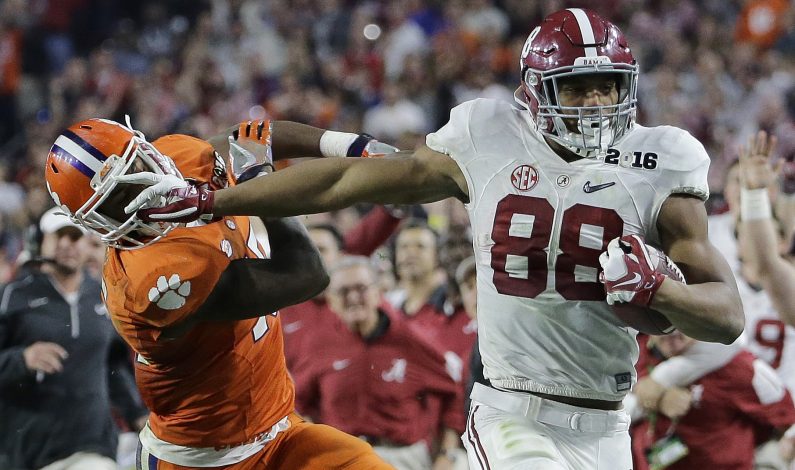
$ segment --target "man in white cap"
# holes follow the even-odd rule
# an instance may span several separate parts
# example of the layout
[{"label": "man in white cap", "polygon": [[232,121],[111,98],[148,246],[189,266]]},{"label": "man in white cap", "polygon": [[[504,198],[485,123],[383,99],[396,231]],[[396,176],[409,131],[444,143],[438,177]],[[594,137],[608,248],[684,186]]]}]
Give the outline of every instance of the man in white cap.
[{"label": "man in white cap", "polygon": [[134,386],[126,352],[111,324],[101,299],[99,282],[87,274],[84,269],[89,247],[84,232],[56,207],[43,214],[38,225],[41,235],[39,253],[30,253],[30,261],[38,261],[40,268],[22,270],[12,282],[0,287],[0,417],[0,468],[63,470],[75,468],[115,469],[117,430],[110,411],[112,398],[132,427],[143,425],[139,419],[147,413]]}]

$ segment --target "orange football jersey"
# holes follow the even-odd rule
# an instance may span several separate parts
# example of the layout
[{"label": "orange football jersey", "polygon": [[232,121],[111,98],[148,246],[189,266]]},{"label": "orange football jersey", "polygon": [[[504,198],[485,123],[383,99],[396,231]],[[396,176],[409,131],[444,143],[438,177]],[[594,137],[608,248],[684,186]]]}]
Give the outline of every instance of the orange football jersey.
[{"label": "orange football jersey", "polygon": [[[144,248],[130,251],[110,249],[104,269],[103,291],[108,309],[118,331],[137,353],[136,380],[144,400],[151,412],[149,426],[156,437],[169,443],[189,447],[232,447],[250,442],[268,431],[293,410],[294,390],[285,365],[280,322],[275,313],[263,312],[261,317],[238,321],[199,323],[177,339],[167,339],[161,335],[164,329],[186,319],[203,304],[231,260],[243,258],[268,258],[267,241],[259,242],[247,217],[228,217],[216,222],[174,229],[166,238]],[[226,174],[213,149],[207,142],[187,136],[173,135],[156,140],[153,145],[164,154],[172,157],[185,177],[208,183],[216,188],[225,184]],[[250,295],[267,295],[252,291]]]}]

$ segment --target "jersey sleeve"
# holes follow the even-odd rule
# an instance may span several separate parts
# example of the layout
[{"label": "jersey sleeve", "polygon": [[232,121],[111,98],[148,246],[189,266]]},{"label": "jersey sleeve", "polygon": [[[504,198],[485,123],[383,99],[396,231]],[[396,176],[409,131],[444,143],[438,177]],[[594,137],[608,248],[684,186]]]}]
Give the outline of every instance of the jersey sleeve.
[{"label": "jersey sleeve", "polygon": [[474,181],[471,164],[476,157],[473,139],[470,130],[470,119],[478,99],[460,104],[451,110],[449,121],[437,131],[426,136],[426,145],[433,150],[450,156],[458,165],[465,177],[470,195],[475,195]]},{"label": "jersey sleeve", "polygon": [[125,269],[128,280],[125,293],[125,307],[135,320],[156,328],[162,328],[180,322],[193,313],[204,303],[215,286],[230,260],[221,249],[198,237],[184,237],[172,240],[168,243],[156,243],[144,250],[128,252],[129,256],[125,263]]},{"label": "jersey sleeve", "polygon": [[665,197],[672,194],[684,194],[693,196],[705,201],[709,196],[709,190],[707,178],[710,164],[710,159],[703,145],[687,131],[673,127],[666,126],[660,136],[659,146],[665,150],[665,154],[658,159],[661,170],[656,185]]}]

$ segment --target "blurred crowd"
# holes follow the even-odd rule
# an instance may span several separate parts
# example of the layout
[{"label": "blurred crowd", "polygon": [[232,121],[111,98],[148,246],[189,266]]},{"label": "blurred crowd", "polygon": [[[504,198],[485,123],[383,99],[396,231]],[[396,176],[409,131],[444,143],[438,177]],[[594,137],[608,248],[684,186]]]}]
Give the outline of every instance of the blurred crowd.
[{"label": "blurred crowd", "polygon": [[[169,0],[0,0],[0,283],[8,281],[27,242],[28,227],[53,205],[44,185],[43,167],[50,145],[66,125],[94,116],[123,122],[126,116],[152,140],[163,134],[184,133],[207,138],[240,121],[265,118],[292,120],[335,130],[366,133],[401,148],[412,148],[447,121],[451,107],[478,96],[513,101],[513,90],[518,86],[520,50],[530,30],[552,11],[585,3],[560,0]],[[761,128],[779,137],[778,159],[795,159],[795,7],[786,0],[606,0],[590,6],[622,27],[640,64],[639,123],[646,126],[671,125],[686,129],[703,143],[712,158],[710,207],[717,213],[725,208],[724,186],[740,145]],[[415,232],[416,246],[400,250],[400,242],[374,249],[377,272],[365,272],[390,304],[408,311],[432,304],[449,319],[459,318],[464,377],[470,373],[469,356],[474,340],[474,305],[466,306],[474,282],[467,214],[459,201],[444,201],[419,207],[353,208],[306,218],[315,243],[355,253],[343,238],[365,225],[367,212],[393,222],[385,236]],[[425,224],[396,228],[403,218],[426,218]],[[288,340],[298,329],[284,328]]]},{"label": "blurred crowd", "polygon": [[[578,3],[560,0],[383,0],[270,0],[136,1],[85,0],[1,0],[0,5],[0,252],[0,280],[7,280],[10,266],[24,246],[24,228],[50,206],[40,169],[57,132],[74,121],[99,116],[121,121],[129,113],[135,126],[151,138],[176,131],[205,138],[242,119],[267,117],[287,119],[339,130],[368,132],[381,140],[409,149],[445,122],[453,105],[478,96],[510,100],[518,81],[518,53],[529,31],[548,13]],[[727,165],[735,158],[737,146],[759,127],[780,135],[782,155],[791,154],[795,105],[795,11],[786,0],[608,0],[594,7],[624,29],[641,67],[640,123],[649,126],[667,124],[686,128],[705,144],[713,160],[711,183],[713,191],[720,194]],[[431,224],[443,233],[461,214],[450,214],[450,203],[430,210]],[[356,220],[357,213],[340,218],[340,225]]]}]

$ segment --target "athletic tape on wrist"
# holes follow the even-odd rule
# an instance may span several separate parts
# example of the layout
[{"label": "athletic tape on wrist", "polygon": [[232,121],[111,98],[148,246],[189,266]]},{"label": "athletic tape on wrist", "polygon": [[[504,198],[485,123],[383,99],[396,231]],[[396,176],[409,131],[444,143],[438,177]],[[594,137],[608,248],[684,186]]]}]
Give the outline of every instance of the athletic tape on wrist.
[{"label": "athletic tape on wrist", "polygon": [[772,217],[772,210],[767,188],[755,189],[749,189],[741,188],[740,197],[740,208],[741,220],[745,221],[769,219]]},{"label": "athletic tape on wrist", "polygon": [[333,131],[326,130],[322,135],[320,139],[319,146],[320,153],[325,157],[346,157],[351,146],[360,136],[356,134]]},{"label": "athletic tape on wrist", "polygon": [[347,152],[346,157],[362,157],[365,148],[370,141],[374,139],[373,137],[368,134],[359,134],[355,140],[351,144],[348,148]]}]

